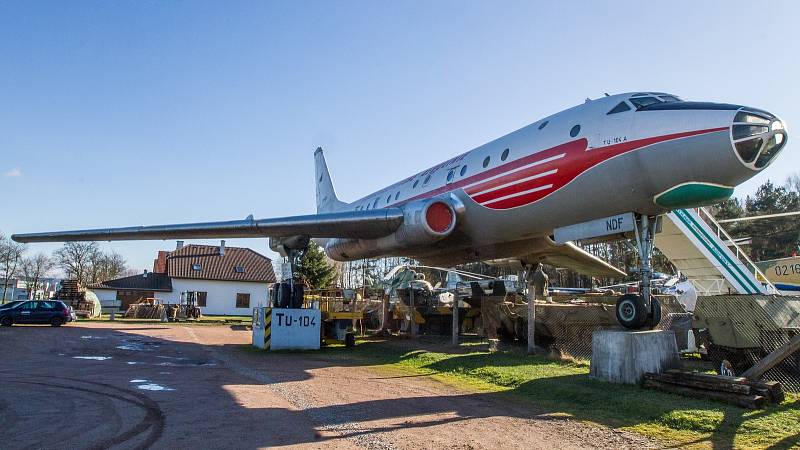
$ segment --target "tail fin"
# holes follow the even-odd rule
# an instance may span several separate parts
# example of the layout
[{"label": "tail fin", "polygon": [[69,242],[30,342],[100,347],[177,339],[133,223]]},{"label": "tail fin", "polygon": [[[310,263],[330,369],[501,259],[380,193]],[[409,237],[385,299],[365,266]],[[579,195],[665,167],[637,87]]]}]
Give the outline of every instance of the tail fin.
[{"label": "tail fin", "polygon": [[322,147],[318,147],[314,154],[315,164],[317,213],[323,213],[334,212],[346,205],[344,202],[339,201],[336,195],[323,153]]}]

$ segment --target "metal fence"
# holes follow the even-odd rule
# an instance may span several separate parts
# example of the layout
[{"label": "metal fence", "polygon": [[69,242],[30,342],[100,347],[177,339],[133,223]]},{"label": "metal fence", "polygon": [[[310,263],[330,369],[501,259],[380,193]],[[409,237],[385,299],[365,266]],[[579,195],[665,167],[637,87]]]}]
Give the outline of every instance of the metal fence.
[{"label": "metal fence", "polygon": [[[684,353],[687,364],[701,370],[716,371],[725,363],[737,374],[742,373],[771,352],[785,344],[800,331],[800,298],[770,295],[728,295],[699,297],[693,313],[687,312],[674,296],[657,296],[662,310],[662,318],[656,329],[675,331],[678,346]],[[553,296],[551,302],[536,302],[536,344],[547,349],[556,356],[584,360],[591,359],[593,332],[602,329],[621,329],[616,320],[615,311],[616,296]],[[461,332],[524,344],[527,334],[527,304],[523,296],[511,294],[502,296],[484,296],[482,307],[460,303]],[[415,307],[417,320],[425,321],[419,327],[420,333],[449,334],[449,312],[440,305],[426,309],[425,299],[418,295]],[[764,374],[764,379],[781,382],[786,391],[800,392],[800,352],[797,352]],[[411,318],[411,314],[394,314],[393,319],[401,321]],[[408,326],[398,324],[390,329],[403,332]],[[372,323],[383,323],[378,317]],[[408,307],[401,306],[402,313]]]}]

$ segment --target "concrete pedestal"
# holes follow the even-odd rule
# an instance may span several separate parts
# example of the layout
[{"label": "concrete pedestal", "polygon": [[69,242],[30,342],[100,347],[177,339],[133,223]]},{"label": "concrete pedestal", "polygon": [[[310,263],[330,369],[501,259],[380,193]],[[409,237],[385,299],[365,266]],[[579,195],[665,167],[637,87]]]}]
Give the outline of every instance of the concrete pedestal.
[{"label": "concrete pedestal", "polygon": [[658,330],[633,332],[624,331],[600,330],[593,333],[592,342],[592,353],[590,369],[590,376],[597,379],[619,383],[632,384],[638,384],[642,382],[644,374],[648,372],[661,373],[669,369],[679,368],[681,364],[675,338],[674,332]]}]

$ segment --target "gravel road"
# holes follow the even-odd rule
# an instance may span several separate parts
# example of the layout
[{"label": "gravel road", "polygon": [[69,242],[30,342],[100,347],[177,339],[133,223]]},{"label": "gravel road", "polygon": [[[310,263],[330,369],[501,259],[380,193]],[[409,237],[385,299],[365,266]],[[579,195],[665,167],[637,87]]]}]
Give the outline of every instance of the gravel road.
[{"label": "gravel road", "polygon": [[492,394],[461,391],[424,377],[388,372],[341,361],[332,362],[321,355],[262,354],[242,350],[241,345],[250,342],[250,333],[241,327],[146,324],[82,323],[57,328],[26,325],[0,329],[0,440],[0,448],[264,448],[277,447],[397,449],[444,448],[470,449],[475,448],[645,448],[657,445],[637,435],[572,420],[565,416],[537,414],[521,404],[511,404]]}]

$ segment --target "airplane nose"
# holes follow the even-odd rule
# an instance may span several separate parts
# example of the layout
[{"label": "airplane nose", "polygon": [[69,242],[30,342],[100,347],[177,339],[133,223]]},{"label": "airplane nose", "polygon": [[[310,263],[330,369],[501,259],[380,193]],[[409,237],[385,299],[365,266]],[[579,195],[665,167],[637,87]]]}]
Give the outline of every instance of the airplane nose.
[{"label": "airplane nose", "polygon": [[766,167],[784,147],[788,139],[788,134],[782,121],[774,115],[765,111],[753,108],[742,107],[737,111],[731,127],[731,134],[735,149],[741,161],[748,167],[755,170],[760,170]]}]

